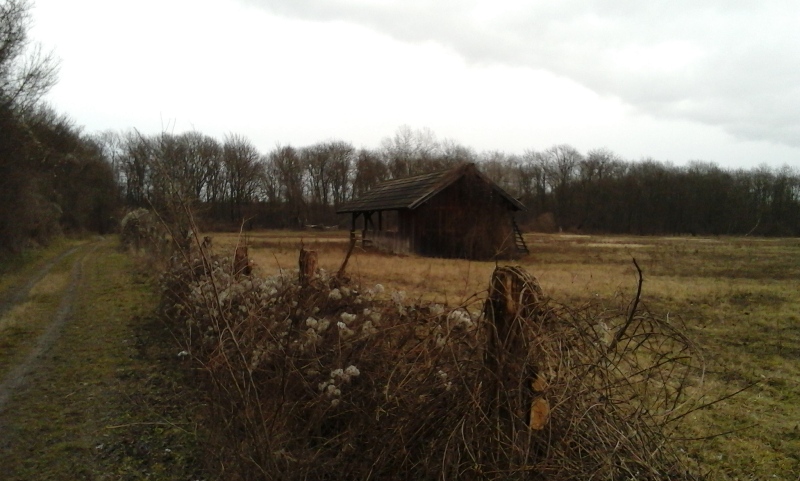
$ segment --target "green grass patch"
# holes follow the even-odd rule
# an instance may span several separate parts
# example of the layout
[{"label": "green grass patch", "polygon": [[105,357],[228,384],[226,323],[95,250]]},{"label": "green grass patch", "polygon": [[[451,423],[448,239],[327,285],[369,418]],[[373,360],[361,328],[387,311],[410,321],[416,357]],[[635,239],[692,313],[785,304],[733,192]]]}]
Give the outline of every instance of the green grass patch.
[{"label": "green grass patch", "polygon": [[21,279],[25,277],[51,259],[72,247],[83,244],[87,241],[76,239],[58,238],[46,247],[42,248],[27,249],[15,254],[6,254],[0,255],[0,292],[4,291],[10,286],[12,286]]},{"label": "green grass patch", "polygon": [[47,479],[145,479],[168,480],[198,477],[200,463],[195,454],[195,428],[187,413],[187,403],[182,398],[179,366],[169,334],[153,316],[157,300],[147,279],[134,273],[130,258],[105,241],[83,259],[81,282],[71,316],[57,342],[42,358],[26,386],[15,394],[5,412],[0,415],[6,441],[0,444],[0,463],[5,469],[3,480]]},{"label": "green grass patch", "polygon": [[[75,258],[80,255],[78,251],[59,260],[46,275],[33,285],[27,297],[20,303],[15,305],[0,316],[0,378],[4,377],[11,367],[24,360],[28,353],[36,344],[37,339],[45,330],[55,316],[63,296],[70,283],[70,275]],[[59,251],[54,251],[35,266],[30,266],[17,273],[15,280],[21,284],[25,283],[23,274],[32,275],[31,267],[41,268],[41,264],[63,253]]]}]

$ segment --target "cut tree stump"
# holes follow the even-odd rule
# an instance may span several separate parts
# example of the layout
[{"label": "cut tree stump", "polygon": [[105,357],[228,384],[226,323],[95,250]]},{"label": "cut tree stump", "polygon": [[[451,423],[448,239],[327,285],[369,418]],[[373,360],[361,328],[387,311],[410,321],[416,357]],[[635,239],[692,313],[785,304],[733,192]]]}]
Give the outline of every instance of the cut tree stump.
[{"label": "cut tree stump", "polygon": [[318,256],[316,251],[308,251],[301,247],[299,258],[299,280],[302,286],[308,285],[316,278],[318,269]]},{"label": "cut tree stump", "polygon": [[248,253],[248,246],[237,246],[235,250],[234,263],[234,275],[238,277],[242,275],[250,275],[252,272],[252,263],[249,258]]},{"label": "cut tree stump", "polygon": [[492,277],[488,297],[484,306],[484,314],[487,321],[489,332],[485,363],[491,377],[486,394],[487,412],[494,416],[498,424],[511,436],[521,427],[522,421],[530,429],[539,430],[545,427],[549,419],[549,404],[545,396],[547,382],[530,360],[529,343],[531,332],[531,323],[539,323],[545,314],[543,293],[537,280],[521,267],[496,267]]}]

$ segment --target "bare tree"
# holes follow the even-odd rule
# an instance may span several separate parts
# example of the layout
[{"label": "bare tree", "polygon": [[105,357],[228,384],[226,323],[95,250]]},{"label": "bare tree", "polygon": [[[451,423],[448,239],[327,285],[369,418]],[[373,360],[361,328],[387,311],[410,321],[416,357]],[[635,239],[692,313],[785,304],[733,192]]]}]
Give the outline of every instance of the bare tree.
[{"label": "bare tree", "polygon": [[280,173],[276,166],[275,161],[271,155],[264,155],[261,161],[264,166],[263,174],[260,179],[260,194],[270,205],[275,206],[281,202],[281,192]]},{"label": "bare tree", "polygon": [[40,45],[33,45],[27,35],[31,25],[30,5],[27,0],[6,0],[0,7],[0,104],[17,112],[29,112],[56,82],[58,69],[57,61],[52,53],[44,53]]},{"label": "bare tree", "polygon": [[517,156],[509,156],[501,151],[489,151],[482,154],[481,168],[484,173],[498,185],[505,190],[515,196],[519,196],[513,177],[515,168],[518,161]]},{"label": "bare tree", "polygon": [[329,203],[330,179],[330,157],[326,144],[319,143],[300,150],[301,161],[307,174],[311,204],[327,206]]},{"label": "bare tree", "polygon": [[331,199],[334,205],[341,204],[349,198],[352,187],[353,166],[355,154],[355,148],[349,143],[342,141],[333,141],[327,144],[327,149],[330,159],[330,177]]},{"label": "bare tree", "polygon": [[122,134],[111,130],[106,131],[98,132],[90,136],[91,140],[99,151],[101,156],[108,162],[113,172],[116,183],[121,187],[124,183],[124,179],[122,171],[122,160],[124,156],[124,144]]},{"label": "bare tree", "polygon": [[123,135],[123,153],[120,160],[122,176],[124,180],[124,194],[126,202],[129,206],[143,207],[148,205],[149,197],[151,190],[151,163],[153,146],[151,141],[134,131],[129,131]]},{"label": "bare tree", "polygon": [[473,163],[478,161],[478,156],[473,149],[462,145],[451,139],[446,139],[440,143],[440,160],[445,168],[449,166],[461,163]]},{"label": "bare tree", "polygon": [[413,130],[406,124],[397,129],[394,137],[383,139],[381,151],[385,162],[393,178],[401,178],[424,173],[441,169],[441,165],[438,161],[441,157],[441,149],[434,133],[428,128]]},{"label": "bare tree", "polygon": [[226,177],[231,207],[231,220],[238,221],[242,219],[242,205],[254,201],[263,167],[260,154],[253,144],[247,138],[232,134],[226,137],[223,147],[223,164],[225,168]]},{"label": "bare tree", "polygon": [[548,175],[550,184],[554,191],[565,188],[573,178],[575,176],[577,168],[583,157],[574,147],[564,144],[556,145],[544,151],[547,162]]},{"label": "bare tree", "polygon": [[551,147],[543,152],[546,163],[547,179],[554,194],[555,200],[553,205],[557,223],[562,226],[571,222],[569,215],[572,205],[572,199],[568,192],[569,185],[576,173],[578,166],[583,157],[574,147],[564,144]]},{"label": "bare tree", "polygon": [[269,155],[271,165],[279,179],[281,195],[280,196],[285,203],[286,213],[290,219],[287,225],[300,226],[304,221],[306,206],[304,196],[305,184],[304,171],[301,159],[296,149],[290,146],[283,147],[279,146]]},{"label": "bare tree", "polygon": [[389,177],[389,169],[383,161],[378,153],[366,149],[362,149],[356,154],[355,167],[355,171],[352,183],[352,197],[356,198],[361,196]]}]

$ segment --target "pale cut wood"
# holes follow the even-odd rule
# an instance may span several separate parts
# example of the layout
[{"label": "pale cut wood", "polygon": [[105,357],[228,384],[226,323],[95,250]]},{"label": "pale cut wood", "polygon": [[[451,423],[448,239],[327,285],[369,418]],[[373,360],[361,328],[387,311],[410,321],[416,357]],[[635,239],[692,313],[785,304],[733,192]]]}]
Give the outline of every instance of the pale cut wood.
[{"label": "pale cut wood", "polygon": [[317,276],[318,264],[318,255],[316,251],[308,251],[301,247],[299,258],[299,280],[302,285],[307,285],[313,281]]}]

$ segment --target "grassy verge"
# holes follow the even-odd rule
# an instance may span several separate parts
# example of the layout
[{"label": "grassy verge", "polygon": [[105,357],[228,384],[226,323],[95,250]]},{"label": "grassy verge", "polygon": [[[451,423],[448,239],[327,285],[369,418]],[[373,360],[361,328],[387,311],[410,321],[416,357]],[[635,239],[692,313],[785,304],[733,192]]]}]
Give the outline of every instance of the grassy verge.
[{"label": "grassy verge", "polygon": [[[153,316],[156,299],[146,277],[135,275],[130,258],[116,250],[111,242],[103,242],[82,259],[82,274],[71,316],[54,346],[42,356],[25,386],[16,393],[0,417],[4,439],[0,444],[0,465],[4,466],[3,480],[44,479],[197,479],[199,472],[195,451],[195,426],[187,419],[187,403],[181,394],[181,376],[175,350],[168,333]],[[59,266],[36,287],[56,297],[65,287]],[[30,310],[40,306],[45,312],[51,302],[31,291]],[[30,339],[36,332],[19,332],[20,339]]]},{"label": "grassy verge", "polygon": [[0,255],[0,293],[21,276],[34,270],[50,259],[69,248],[85,243],[86,240],[65,238],[62,237],[55,240],[46,247],[40,248],[27,249],[14,254],[5,253]]}]

